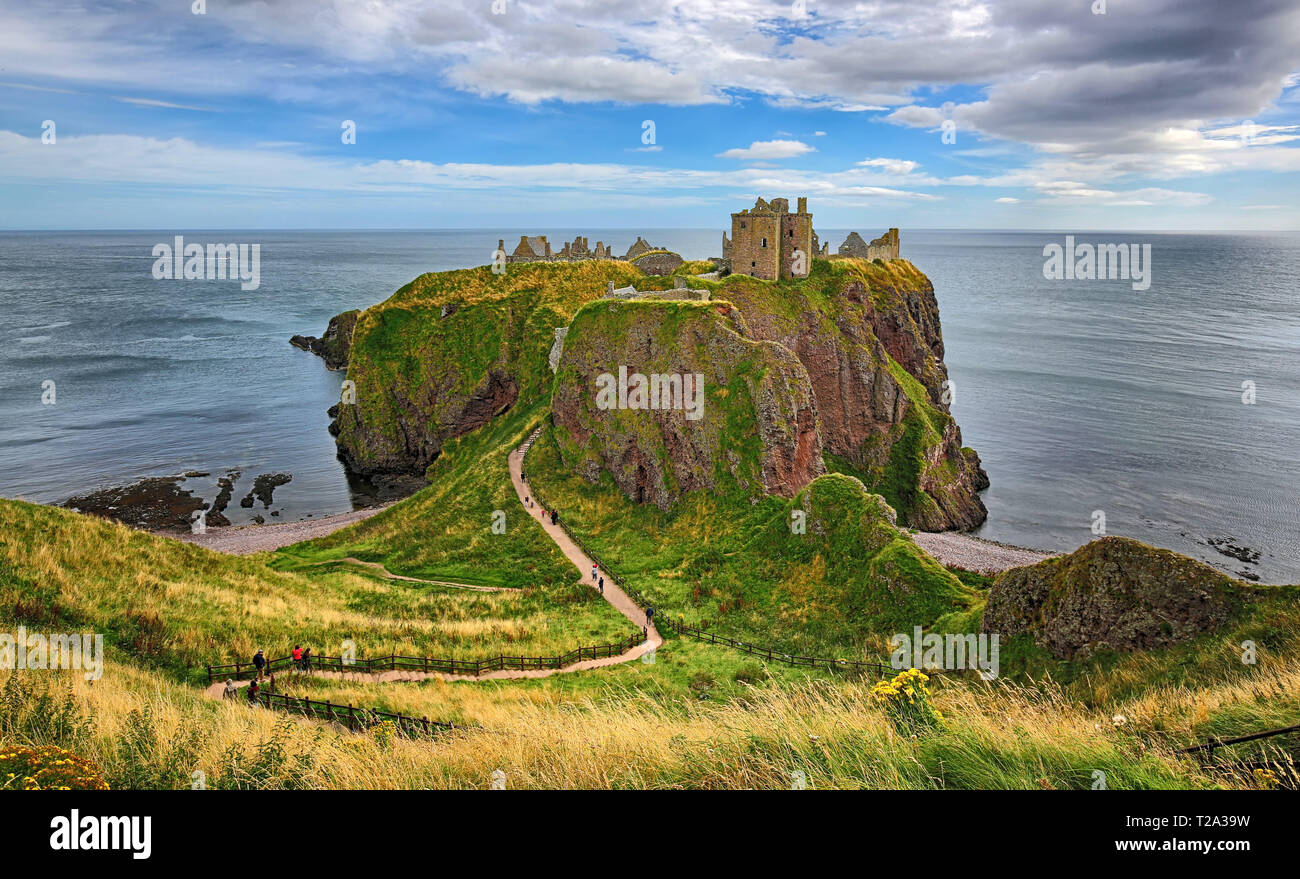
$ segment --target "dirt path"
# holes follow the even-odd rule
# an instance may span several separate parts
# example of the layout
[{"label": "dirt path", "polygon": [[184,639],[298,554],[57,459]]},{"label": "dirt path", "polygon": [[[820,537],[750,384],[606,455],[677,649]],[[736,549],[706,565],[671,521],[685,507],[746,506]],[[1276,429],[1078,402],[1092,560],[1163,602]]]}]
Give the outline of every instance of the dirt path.
[{"label": "dirt path", "polygon": [[313,563],[302,567],[317,567],[336,564],[348,564],[362,567],[375,571],[388,580],[425,584],[483,592],[519,592],[523,590],[513,587],[496,587],[426,579],[394,574],[386,569],[385,565],[375,562],[368,562],[352,557],[343,557]]},{"label": "dirt path", "polygon": [[[603,591],[603,597],[637,627],[646,630],[647,641],[617,656],[582,661],[557,669],[533,670],[506,670],[486,673],[478,676],[399,671],[389,671],[377,673],[355,673],[316,671],[310,673],[316,677],[362,682],[410,682],[434,679],[449,681],[474,681],[500,679],[542,678],[559,673],[569,673],[631,662],[662,645],[663,640],[653,625],[648,625],[643,610],[612,582],[607,582]],[[524,508],[577,568],[585,581],[589,581],[594,563],[568,536],[559,526],[542,519],[539,507]],[[543,429],[539,428],[520,446],[508,455],[509,473],[521,506],[530,493],[523,479],[522,464],[524,456]],[[339,560],[378,568],[391,578],[410,581],[436,583],[392,574],[380,565],[349,558]],[[204,692],[211,698],[221,699],[226,682],[217,682],[210,685]],[[462,584],[440,583],[444,585],[493,591],[493,587],[473,587]],[[247,687],[248,681],[235,681],[236,687]],[[590,588],[598,588],[593,581]]]},{"label": "dirt path", "polygon": [[919,546],[942,563],[986,574],[994,574],[1011,568],[1034,564],[1059,554],[998,543],[958,532],[912,532],[911,536]]},{"label": "dirt path", "polygon": [[[595,562],[577,546],[560,526],[551,524],[550,520],[542,518],[540,509],[535,504],[526,511],[537,521],[570,561],[577,567],[585,582],[590,582],[593,589],[598,585],[590,580]],[[663,643],[655,627],[647,624],[644,611],[618,587],[611,582],[606,582],[602,596],[636,626],[646,628],[650,642],[655,648]],[[521,504],[532,495],[523,479],[522,466],[524,456],[543,429],[539,427],[522,446],[510,453],[508,460],[511,479]]]},{"label": "dirt path", "polygon": [[158,536],[176,539],[228,554],[242,555],[275,550],[288,545],[325,536],[381,512],[392,504],[369,508],[313,519],[269,525],[253,525],[234,527],[211,527],[203,535],[180,532],[153,532]]}]

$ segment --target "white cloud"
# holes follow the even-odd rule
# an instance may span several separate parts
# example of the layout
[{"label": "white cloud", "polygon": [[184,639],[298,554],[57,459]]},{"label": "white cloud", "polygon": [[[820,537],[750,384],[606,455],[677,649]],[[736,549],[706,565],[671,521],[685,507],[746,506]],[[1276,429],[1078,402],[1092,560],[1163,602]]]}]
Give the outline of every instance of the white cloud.
[{"label": "white cloud", "polygon": [[914,161],[889,158],[872,158],[857,162],[857,166],[868,167],[878,167],[892,174],[904,175],[909,174],[918,167],[919,163]]},{"label": "white cloud", "polygon": [[994,200],[999,204],[1019,204],[1021,199],[1013,197],[1000,197]]},{"label": "white cloud", "polygon": [[[298,155],[277,148],[255,149],[214,147],[183,138],[158,139],[131,135],[60,136],[56,146],[42,145],[39,137],[0,130],[0,181],[39,181],[92,184],[128,183],[190,187],[220,187],[250,191],[332,191],[389,193],[417,193],[442,190],[498,191],[517,194],[536,191],[603,193],[620,193],[630,198],[698,197],[701,192],[725,190],[767,196],[806,194],[827,201],[868,198],[895,201],[938,201],[939,195],[889,185],[891,177],[871,169],[857,167],[829,172],[753,167],[724,171],[684,167],[666,168],[614,163],[540,163],[530,164],[438,163],[414,159],[359,161]],[[938,181],[913,175],[917,186],[933,186]]]},{"label": "white cloud", "polygon": [[770,141],[756,141],[746,148],[733,148],[716,155],[723,158],[750,160],[768,160],[792,158],[814,151],[812,146],[797,140],[772,140]]}]

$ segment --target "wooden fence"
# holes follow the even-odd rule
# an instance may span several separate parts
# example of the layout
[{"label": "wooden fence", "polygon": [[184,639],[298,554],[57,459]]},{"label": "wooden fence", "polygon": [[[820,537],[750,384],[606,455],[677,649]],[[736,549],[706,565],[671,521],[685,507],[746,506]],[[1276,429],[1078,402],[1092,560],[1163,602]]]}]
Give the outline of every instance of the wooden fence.
[{"label": "wooden fence", "polygon": [[1227,739],[1218,739],[1177,750],[1176,753],[1186,753],[1190,754],[1199,753],[1206,759],[1213,759],[1215,749],[1223,747],[1272,737],[1287,734],[1300,732],[1300,724],[1288,727],[1270,730],[1243,736]]},{"label": "wooden fence", "polygon": [[[797,667],[822,668],[881,672],[891,675],[904,671],[878,662],[807,657],[762,647],[692,627],[665,617],[657,619],[657,624],[661,630],[672,631],[714,644],[721,644],[770,661],[780,662]],[[935,674],[937,670],[923,669],[928,674]]]},{"label": "wooden fence", "polygon": [[364,731],[384,721],[393,721],[397,733],[409,737],[430,737],[436,733],[448,731],[458,728],[454,724],[379,710],[315,700],[273,692],[270,688],[262,688],[251,699],[246,691],[238,691],[238,699],[254,703],[270,709],[280,710],[314,719],[343,724],[351,731]]},{"label": "wooden fence", "polygon": [[[526,671],[559,669],[577,662],[618,656],[644,642],[647,638],[645,629],[641,633],[632,635],[620,642],[596,646],[580,647],[558,656],[499,656],[476,660],[405,656],[396,654],[371,659],[347,659],[335,656],[311,655],[309,668],[289,656],[270,659],[262,670],[266,674],[289,670],[371,673],[379,671],[402,671],[476,676],[495,671]],[[206,665],[209,683],[231,679],[240,680],[257,676],[257,670],[253,662],[237,662],[229,665]]]}]

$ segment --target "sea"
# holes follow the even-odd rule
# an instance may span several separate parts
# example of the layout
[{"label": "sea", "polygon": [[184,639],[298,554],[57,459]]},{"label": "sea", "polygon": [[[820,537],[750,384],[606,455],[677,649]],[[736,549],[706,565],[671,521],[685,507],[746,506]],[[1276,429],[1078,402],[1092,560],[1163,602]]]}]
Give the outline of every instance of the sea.
[{"label": "sea", "polygon": [[[990,513],[978,536],[1022,546],[1067,552],[1102,533],[1129,536],[1275,583],[1300,580],[1300,234],[1180,234],[902,229],[902,253],[932,279],[939,303],[955,414],[966,444],[979,452],[992,484],[983,497]],[[720,253],[721,232],[702,229],[558,229],[299,231],[169,230],[164,231],[0,232],[0,495],[47,503],[148,477],[196,472],[183,486],[211,501],[218,476],[237,468],[236,501],[258,473],[290,473],[293,481],[274,490],[280,522],[341,512],[375,501],[369,486],[350,478],[336,457],[326,409],[338,400],[344,375],[287,342],[292,334],[321,335],[332,314],[376,304],[420,273],[487,263],[499,237],[513,245],[521,234],[547,234],[554,243],[582,234],[624,251],[638,235],[694,259]],[[260,285],[244,290],[238,280],[155,280],[153,248],[180,234],[187,242],[260,244]],[[1065,243],[1068,233],[1080,244],[1150,245],[1150,287],[1137,291],[1129,280],[1055,280],[1044,276],[1044,246]],[[240,525],[259,512],[231,504],[225,514]],[[849,230],[818,229],[833,250]]]}]

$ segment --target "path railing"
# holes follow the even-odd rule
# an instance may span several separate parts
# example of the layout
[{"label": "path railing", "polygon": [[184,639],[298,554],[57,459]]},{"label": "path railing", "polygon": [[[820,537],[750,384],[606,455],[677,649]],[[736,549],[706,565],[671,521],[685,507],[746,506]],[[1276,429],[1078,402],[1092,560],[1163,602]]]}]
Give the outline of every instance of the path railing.
[{"label": "path railing", "polygon": [[[714,644],[721,644],[755,656],[797,667],[824,668],[840,670],[868,670],[894,674],[903,671],[879,662],[808,657],[759,646],[689,626],[681,622],[665,617],[655,619],[660,631],[672,631]],[[921,669],[928,674],[941,673],[941,670]]]},{"label": "path railing", "polygon": [[1241,743],[1263,739],[1281,735],[1300,732],[1300,725],[1295,725],[1227,739],[1220,739],[1216,738],[1208,742],[1179,749],[1174,753],[1202,754],[1204,759],[1213,759],[1215,749]]},{"label": "path railing", "polygon": [[[564,654],[555,656],[513,656],[503,655],[475,660],[428,657],[414,657],[395,654],[367,659],[320,655],[311,655],[309,667],[289,656],[270,659],[262,669],[263,674],[273,674],[279,671],[332,671],[356,673],[373,673],[379,671],[401,671],[476,676],[497,671],[531,671],[560,669],[577,662],[618,656],[644,643],[646,635],[644,628],[642,633],[630,635],[626,639],[610,644],[579,647]],[[238,680],[256,677],[259,671],[252,662],[237,662],[230,665],[206,665],[209,683],[233,679]]]},{"label": "path railing", "polygon": [[276,693],[268,689],[263,689],[250,699],[245,692],[239,692],[237,698],[271,709],[280,710],[314,719],[343,724],[351,731],[364,731],[385,721],[392,721],[398,733],[409,737],[416,736],[429,737],[439,732],[449,731],[458,728],[455,724],[374,709],[345,705]]}]

